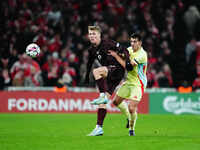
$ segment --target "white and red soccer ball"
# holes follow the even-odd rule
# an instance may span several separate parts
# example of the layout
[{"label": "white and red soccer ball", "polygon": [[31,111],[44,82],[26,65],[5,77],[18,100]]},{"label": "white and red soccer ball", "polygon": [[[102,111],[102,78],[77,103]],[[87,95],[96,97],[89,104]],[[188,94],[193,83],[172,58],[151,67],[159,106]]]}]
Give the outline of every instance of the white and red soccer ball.
[{"label": "white and red soccer ball", "polygon": [[40,47],[36,44],[34,43],[29,44],[26,48],[26,54],[31,57],[35,57],[39,56],[40,52]]}]

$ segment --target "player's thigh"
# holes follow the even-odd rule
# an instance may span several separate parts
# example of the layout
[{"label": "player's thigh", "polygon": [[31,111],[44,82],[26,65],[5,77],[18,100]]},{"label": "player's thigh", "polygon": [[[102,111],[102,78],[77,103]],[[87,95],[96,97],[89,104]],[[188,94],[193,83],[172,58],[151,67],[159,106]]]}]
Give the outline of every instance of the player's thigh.
[{"label": "player's thigh", "polygon": [[135,101],[140,102],[143,95],[143,88],[139,86],[133,86],[131,87],[130,88],[130,100],[131,100]]},{"label": "player's thigh", "polygon": [[101,67],[96,68],[93,70],[93,74],[96,75],[102,75],[103,77],[107,77],[108,73],[108,71],[107,67],[103,66]]},{"label": "player's thigh", "polygon": [[143,93],[142,90],[142,88],[138,86],[129,85],[125,83],[125,84],[122,85],[117,92],[117,95],[126,99],[137,101],[140,101]]},{"label": "player's thigh", "polygon": [[123,71],[115,67],[108,67],[108,72],[107,81],[108,91],[112,96],[112,94],[116,88],[120,83],[122,80],[124,76],[124,75]]},{"label": "player's thigh", "polygon": [[120,83],[122,79],[114,80],[110,80],[108,77],[107,79],[107,83],[108,91],[107,92],[111,95],[112,95],[116,88]]},{"label": "player's thigh", "polygon": [[118,81],[119,79],[119,82],[123,79],[124,75],[124,70],[121,68],[114,66],[107,66],[108,74],[108,80],[113,81]]}]

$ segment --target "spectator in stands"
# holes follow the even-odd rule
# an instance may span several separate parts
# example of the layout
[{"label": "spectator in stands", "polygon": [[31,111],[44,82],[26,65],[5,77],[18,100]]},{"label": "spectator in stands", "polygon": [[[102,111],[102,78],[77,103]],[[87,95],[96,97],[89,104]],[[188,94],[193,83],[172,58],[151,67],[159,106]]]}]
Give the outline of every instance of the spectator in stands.
[{"label": "spectator in stands", "polygon": [[185,58],[187,63],[189,63],[191,54],[195,51],[196,47],[196,41],[194,37],[192,37],[187,44],[185,50]]},{"label": "spectator in stands", "polygon": [[197,76],[197,70],[198,66],[200,63],[200,41],[198,41],[197,43],[196,41],[196,46],[195,51],[193,51],[189,60],[188,69],[189,69],[188,72],[188,80],[190,84],[193,83],[194,80]]},{"label": "spectator in stands", "polygon": [[25,72],[27,72],[29,68],[28,67],[27,61],[26,58],[27,57],[26,54],[20,54],[19,57],[19,61],[16,61],[11,68],[11,75],[12,81],[12,85],[17,86],[23,86],[24,84],[24,83]]},{"label": "spectator in stands", "polygon": [[190,34],[190,35],[194,35],[195,23],[196,25],[197,20],[199,20],[200,18],[200,12],[199,12],[197,7],[194,5],[192,5],[192,7],[191,5],[185,13],[184,16],[184,20],[186,23],[188,30]]},{"label": "spectator in stands", "polygon": [[0,67],[0,90],[3,90],[5,86],[5,80],[2,74],[2,71]]},{"label": "spectator in stands", "polygon": [[24,82],[24,86],[42,86],[43,84],[43,80],[41,76],[41,72],[39,64],[34,60],[30,57],[27,57],[27,62],[29,66],[29,70],[30,71],[26,72],[26,76]]},{"label": "spectator in stands", "polygon": [[194,80],[192,84],[193,91],[194,91],[200,88],[200,64],[198,64],[197,67],[197,76]]},{"label": "spectator in stands", "polygon": [[156,76],[156,71],[153,67],[153,65],[149,65],[148,67],[147,76],[148,81],[147,86],[147,88],[155,88],[159,87],[158,82]]},{"label": "spectator in stands", "polygon": [[42,69],[44,72],[43,76],[44,80],[46,86],[55,86],[57,83],[59,77],[59,73],[60,69],[62,63],[58,56],[58,54],[59,53],[55,52],[51,55],[48,55],[47,60],[47,61],[42,67]]},{"label": "spectator in stands", "polygon": [[76,86],[77,85],[77,81],[78,83],[80,78],[79,72],[79,68],[78,61],[79,61],[77,56],[73,53],[71,53],[68,58],[68,62],[70,67],[75,69],[72,69],[75,71],[71,71],[71,75],[73,78],[73,86]]},{"label": "spectator in stands", "polygon": [[38,35],[37,35],[33,38],[33,42],[39,45],[40,49],[41,48],[47,44],[47,39],[44,35],[42,31],[39,31]]},{"label": "spectator in stands", "polygon": [[66,60],[64,63],[63,61],[62,68],[63,66],[63,71],[61,79],[63,84],[70,86],[75,86],[76,84],[76,72],[74,68],[69,66],[69,64]]},{"label": "spectator in stands", "polygon": [[47,19],[48,21],[52,21],[53,26],[56,26],[59,22],[60,21],[62,16],[61,12],[58,7],[58,5],[54,5],[52,10],[48,12]]},{"label": "spectator in stands", "polygon": [[11,79],[9,71],[10,67],[9,60],[8,56],[5,54],[3,54],[3,55],[0,62],[1,75],[4,79],[4,85],[6,86],[10,86],[11,84]]},{"label": "spectator in stands", "polygon": [[162,68],[156,75],[157,80],[158,82],[158,86],[161,87],[166,87],[164,88],[168,87],[172,87],[173,83],[172,79],[171,72],[170,68],[168,64],[164,64],[162,67]]},{"label": "spectator in stands", "polygon": [[62,42],[60,38],[60,34],[56,34],[53,36],[54,37],[50,39],[48,43],[48,49],[51,53],[55,52],[59,52],[61,49]]}]

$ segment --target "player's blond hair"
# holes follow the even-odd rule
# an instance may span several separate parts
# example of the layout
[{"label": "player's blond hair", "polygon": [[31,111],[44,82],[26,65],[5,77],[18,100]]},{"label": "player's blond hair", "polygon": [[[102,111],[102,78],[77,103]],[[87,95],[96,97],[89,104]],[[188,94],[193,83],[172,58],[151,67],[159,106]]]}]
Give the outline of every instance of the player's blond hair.
[{"label": "player's blond hair", "polygon": [[88,32],[90,30],[95,31],[99,31],[97,32],[101,33],[101,29],[100,26],[88,26]]}]

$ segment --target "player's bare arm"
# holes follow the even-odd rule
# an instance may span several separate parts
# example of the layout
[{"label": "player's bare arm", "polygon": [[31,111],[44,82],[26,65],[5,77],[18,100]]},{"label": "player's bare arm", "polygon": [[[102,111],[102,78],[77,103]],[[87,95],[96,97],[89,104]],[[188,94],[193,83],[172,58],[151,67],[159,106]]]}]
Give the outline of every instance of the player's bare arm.
[{"label": "player's bare arm", "polygon": [[109,50],[109,54],[113,56],[125,69],[125,62],[115,51],[111,50]]},{"label": "player's bare arm", "polygon": [[134,66],[138,64],[136,61],[137,60],[131,60],[130,62],[132,66]]},{"label": "player's bare arm", "polygon": [[131,68],[136,65],[137,65],[137,64],[136,60],[130,60],[132,61],[127,60],[127,61],[123,59],[121,59],[123,58],[119,56],[115,51],[111,50],[109,50],[109,54],[113,56],[121,65],[129,71],[133,69]]}]

